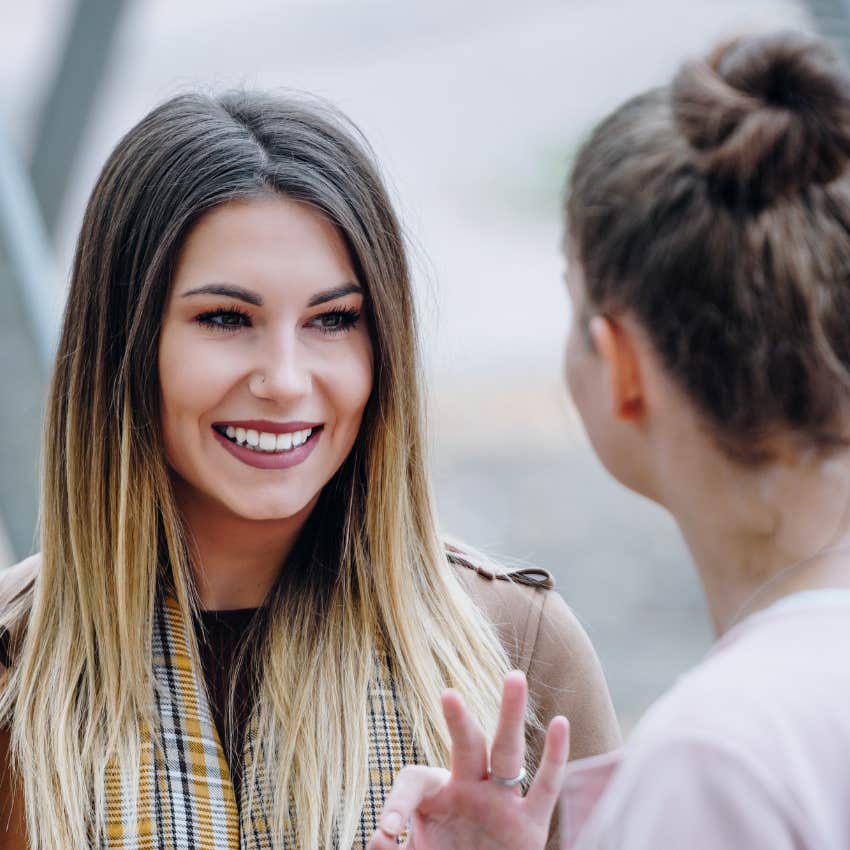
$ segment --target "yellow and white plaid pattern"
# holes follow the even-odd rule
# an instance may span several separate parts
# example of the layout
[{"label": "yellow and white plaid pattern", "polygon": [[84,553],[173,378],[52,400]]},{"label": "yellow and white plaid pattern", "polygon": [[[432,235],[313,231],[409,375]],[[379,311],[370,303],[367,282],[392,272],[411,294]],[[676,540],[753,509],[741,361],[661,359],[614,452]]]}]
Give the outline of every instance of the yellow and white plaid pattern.
[{"label": "yellow and white plaid pattern", "polygon": [[[256,721],[252,721],[245,737],[243,782],[240,797],[244,804],[239,812],[226,758],[207,702],[203,674],[190,654],[186,622],[175,600],[166,598],[158,605],[154,625],[153,656],[159,729],[144,736],[141,772],[136,777],[121,777],[116,769],[106,776],[107,814],[101,850],[293,850],[300,847],[296,814],[291,810],[285,836],[272,836],[269,816],[271,793],[261,769],[251,770],[263,746],[256,736]],[[406,764],[421,761],[412,734],[400,711],[390,671],[382,658],[377,660],[368,700],[370,740],[369,767],[370,780],[354,848],[364,848],[375,826],[396,773]],[[255,788],[247,786],[256,773]]]}]

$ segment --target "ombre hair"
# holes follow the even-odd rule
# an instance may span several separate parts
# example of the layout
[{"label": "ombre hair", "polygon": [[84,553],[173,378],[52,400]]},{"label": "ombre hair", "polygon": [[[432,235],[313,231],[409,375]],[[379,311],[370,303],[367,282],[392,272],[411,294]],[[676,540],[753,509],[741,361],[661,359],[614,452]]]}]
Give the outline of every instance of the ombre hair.
[{"label": "ombre hair", "polygon": [[96,844],[106,805],[103,778],[109,765],[131,776],[138,768],[143,724],[154,723],[151,645],[156,594],[167,585],[189,622],[197,607],[192,581],[192,550],[174,498],[162,444],[157,356],[162,315],[181,246],[202,215],[223,203],[278,193],[317,208],[340,230],[366,295],[374,355],[374,385],[353,450],[327,486],[254,626],[265,633],[257,669],[257,714],[267,762],[262,766],[276,791],[272,821],[282,837],[291,798],[303,848],[351,845],[368,783],[367,689],[377,646],[386,651],[401,706],[425,759],[445,764],[449,747],[438,698],[444,686],[458,687],[487,729],[496,727],[500,684],[509,662],[495,632],[461,588],[438,535],[426,471],[415,313],[401,230],[367,145],[352,126],[331,108],[300,97],[237,93],[216,98],[193,94],[173,98],[151,112],[121,140],[99,177],[86,211],[77,248],[46,417],[40,569],[34,584],[3,617],[7,627],[26,621],[0,701],[0,719],[11,726],[13,758],[22,781],[30,840],[40,850],[64,850]]}]

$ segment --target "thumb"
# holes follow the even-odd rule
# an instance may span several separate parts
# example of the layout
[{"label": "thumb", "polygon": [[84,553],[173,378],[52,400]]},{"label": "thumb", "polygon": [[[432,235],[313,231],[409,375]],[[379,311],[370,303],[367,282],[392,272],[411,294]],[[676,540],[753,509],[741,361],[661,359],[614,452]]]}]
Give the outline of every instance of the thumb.
[{"label": "thumb", "polygon": [[378,828],[367,845],[367,850],[397,850],[398,846],[395,839],[402,833],[417,809],[422,803],[439,792],[450,781],[450,773],[445,769],[417,765],[404,767],[397,776],[384,805]]}]

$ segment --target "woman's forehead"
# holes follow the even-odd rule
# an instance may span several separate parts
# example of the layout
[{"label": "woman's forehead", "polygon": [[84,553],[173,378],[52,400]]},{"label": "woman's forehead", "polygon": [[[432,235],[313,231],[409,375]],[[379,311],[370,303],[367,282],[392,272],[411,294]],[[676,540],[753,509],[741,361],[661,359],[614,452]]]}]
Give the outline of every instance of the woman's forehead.
[{"label": "woman's forehead", "polygon": [[260,293],[262,301],[289,292],[304,294],[315,291],[350,286],[358,283],[347,248],[338,229],[313,207],[282,195],[225,203],[204,215],[190,232],[182,247],[174,277],[174,294],[178,297],[193,290],[215,284],[242,287]]}]

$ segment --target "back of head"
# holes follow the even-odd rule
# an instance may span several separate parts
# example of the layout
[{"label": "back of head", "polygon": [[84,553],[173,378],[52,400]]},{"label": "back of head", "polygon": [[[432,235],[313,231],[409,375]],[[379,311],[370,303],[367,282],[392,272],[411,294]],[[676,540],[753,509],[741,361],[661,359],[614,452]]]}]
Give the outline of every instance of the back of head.
[{"label": "back of head", "polygon": [[844,178],[850,150],[850,80],[822,42],[794,32],[741,38],[721,45],[703,60],[685,63],[669,86],[646,93],[626,103],[601,123],[579,154],[570,182],[568,239],[571,256],[583,265],[588,311],[597,312],[629,311],[642,322],[664,363],[731,456],[754,462],[768,457],[773,436],[793,432],[821,449],[848,442],[843,413],[850,390],[850,183]]}]

